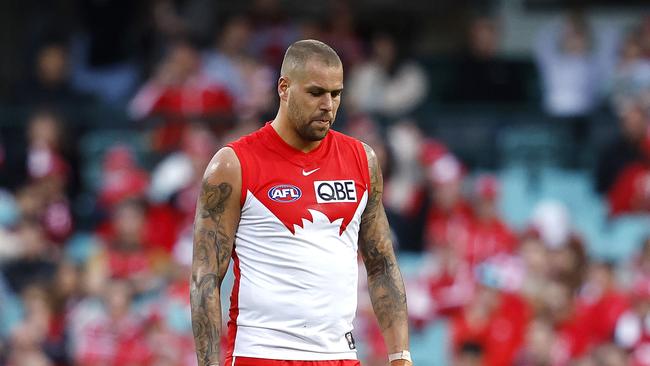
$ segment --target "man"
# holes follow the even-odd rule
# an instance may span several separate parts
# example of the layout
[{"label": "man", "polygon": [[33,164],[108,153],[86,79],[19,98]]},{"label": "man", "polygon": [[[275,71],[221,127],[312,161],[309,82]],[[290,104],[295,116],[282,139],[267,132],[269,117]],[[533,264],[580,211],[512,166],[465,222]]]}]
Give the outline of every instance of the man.
[{"label": "man", "polygon": [[368,146],[330,129],[339,106],[343,87],[343,72],[340,58],[330,47],[319,41],[305,40],[291,45],[285,55],[278,84],[280,104],[276,118],[261,129],[221,149],[206,168],[195,220],[193,268],[191,283],[192,322],[199,366],[219,365],[221,324],[220,285],[232,256],[234,263],[235,284],[232,292],[227,348],[225,352],[226,365],[247,366],[267,365],[358,366],[351,324],[356,310],[357,276],[357,249],[361,252],[368,274],[369,293],[390,355],[391,366],[411,365],[408,349],[407,305],[403,282],[392,248],[388,223],[381,200],[383,182],[376,155]]}]

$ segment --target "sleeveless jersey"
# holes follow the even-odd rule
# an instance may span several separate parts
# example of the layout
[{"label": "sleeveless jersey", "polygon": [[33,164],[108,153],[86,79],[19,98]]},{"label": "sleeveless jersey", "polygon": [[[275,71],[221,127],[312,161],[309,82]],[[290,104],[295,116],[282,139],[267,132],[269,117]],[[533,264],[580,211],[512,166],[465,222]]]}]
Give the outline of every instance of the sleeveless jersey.
[{"label": "sleeveless jersey", "polygon": [[268,122],[263,128],[228,145],[234,150],[240,162],[242,175],[241,216],[232,253],[235,281],[231,297],[227,357],[237,356],[285,360],[326,360],[357,359],[351,331],[357,305],[357,283],[358,277],[357,244],[361,216],[365,208],[370,184],[367,157],[362,143],[331,129],[316,149],[307,153],[294,149],[282,139]]}]

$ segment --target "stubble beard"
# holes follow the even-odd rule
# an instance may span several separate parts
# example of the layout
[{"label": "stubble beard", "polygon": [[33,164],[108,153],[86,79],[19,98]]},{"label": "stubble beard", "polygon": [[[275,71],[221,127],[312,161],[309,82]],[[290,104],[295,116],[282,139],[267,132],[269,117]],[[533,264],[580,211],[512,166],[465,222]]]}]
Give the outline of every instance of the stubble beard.
[{"label": "stubble beard", "polygon": [[316,122],[312,121],[309,117],[303,115],[297,107],[289,103],[288,113],[290,121],[296,128],[296,131],[300,137],[306,141],[314,142],[323,140],[327,135],[333,121],[333,119],[325,128],[317,127]]}]

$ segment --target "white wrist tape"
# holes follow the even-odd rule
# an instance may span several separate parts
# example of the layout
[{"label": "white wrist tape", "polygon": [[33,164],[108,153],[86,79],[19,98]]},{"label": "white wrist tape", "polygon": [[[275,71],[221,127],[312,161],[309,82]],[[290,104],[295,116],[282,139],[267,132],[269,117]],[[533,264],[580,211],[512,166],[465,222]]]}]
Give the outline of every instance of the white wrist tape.
[{"label": "white wrist tape", "polygon": [[404,350],[399,352],[390,354],[388,355],[389,361],[390,362],[394,361],[395,360],[405,360],[411,362],[412,362],[411,355],[409,351],[408,350]]}]

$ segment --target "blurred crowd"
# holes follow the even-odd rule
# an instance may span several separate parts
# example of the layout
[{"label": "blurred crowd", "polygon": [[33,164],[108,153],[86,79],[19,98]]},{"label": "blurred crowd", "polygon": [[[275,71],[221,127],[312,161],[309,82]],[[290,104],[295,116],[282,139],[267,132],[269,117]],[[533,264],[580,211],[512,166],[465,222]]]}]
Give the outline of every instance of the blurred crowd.
[{"label": "blurred crowd", "polygon": [[[406,278],[413,333],[442,321],[448,323],[450,364],[461,366],[650,365],[650,238],[639,244],[638,254],[619,263],[589,257],[585,238],[571,226],[570,212],[559,202],[541,202],[523,227],[512,227],[497,209],[504,192],[497,174],[476,172],[441,139],[427,134],[416,116],[431,101],[468,106],[528,104],[540,93],[540,108],[552,123],[568,126],[578,169],[583,145],[590,139],[589,118],[604,108],[615,112],[618,133],[602,146],[594,168],[594,191],[603,196],[611,221],[622,215],[650,213],[650,15],[640,16],[632,29],[594,27],[580,12],[564,14],[538,30],[528,61],[504,57],[501,51],[505,31],[496,16],[481,14],[470,17],[461,47],[441,57],[448,67],[436,88],[421,55],[415,55],[407,34],[379,27],[361,32],[350,1],[332,1],[326,17],[291,17],[278,1],[254,0],[245,11],[222,15],[209,0],[158,0],[147,2],[87,1],[78,9],[76,29],[45,27],[35,44],[25,73],[0,102],[30,111],[15,135],[0,127],[0,366],[195,365],[190,321],[189,278],[192,255],[192,221],[203,169],[218,148],[273,119],[277,106],[276,81],[285,48],[297,39],[313,38],[325,41],[340,54],[347,78],[337,128],[370,144],[379,156],[385,178],[385,203],[398,254],[412,252],[422,258],[418,272]],[[130,139],[110,141],[95,154],[87,154],[82,143],[89,134],[100,136],[112,126],[79,123],[69,111],[89,105],[107,105],[124,111],[133,125]],[[384,365],[386,354],[371,308],[362,292],[356,335],[365,345],[364,366]],[[530,87],[527,63],[532,66],[537,84]],[[85,174],[90,165],[98,167],[94,174]]]}]

